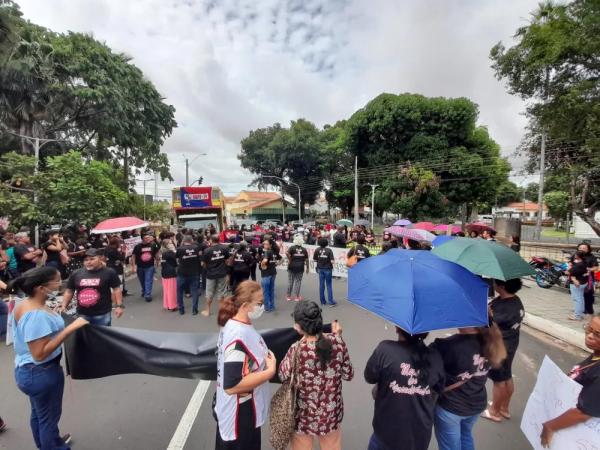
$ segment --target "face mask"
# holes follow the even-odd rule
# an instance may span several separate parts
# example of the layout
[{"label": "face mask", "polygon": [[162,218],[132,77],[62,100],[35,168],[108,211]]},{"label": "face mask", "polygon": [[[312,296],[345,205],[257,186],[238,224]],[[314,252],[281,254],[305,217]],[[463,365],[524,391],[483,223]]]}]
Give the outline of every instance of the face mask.
[{"label": "face mask", "polygon": [[56,298],[59,294],[59,290],[55,290],[51,291],[47,288],[45,288],[47,291],[47,298],[52,301],[53,300],[57,299]]},{"label": "face mask", "polygon": [[252,320],[255,320],[261,317],[264,312],[265,309],[264,304],[263,305],[257,306],[254,309],[254,310],[248,313],[248,317]]}]

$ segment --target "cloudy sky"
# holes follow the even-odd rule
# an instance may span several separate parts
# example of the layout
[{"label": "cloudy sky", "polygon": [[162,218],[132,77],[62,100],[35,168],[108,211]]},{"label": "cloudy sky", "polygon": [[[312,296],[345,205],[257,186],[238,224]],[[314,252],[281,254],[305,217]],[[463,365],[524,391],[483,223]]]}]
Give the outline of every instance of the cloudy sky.
[{"label": "cloudy sky", "polygon": [[[176,187],[185,181],[184,155],[192,160],[197,153],[208,153],[210,157],[200,157],[191,165],[190,180],[203,175],[206,184],[220,185],[226,193],[232,194],[246,187],[252,176],[241,168],[237,159],[241,139],[252,129],[304,117],[321,126],[349,116],[377,94],[411,92],[429,96],[468,97],[480,105],[480,123],[486,125],[507,156],[511,154],[520,140],[525,122],[522,116],[523,105],[518,99],[507,94],[502,84],[494,78],[488,57],[490,48],[500,40],[510,43],[513,32],[526,22],[530,11],[536,8],[537,0],[149,0],[17,0],[26,18],[57,31],[89,32],[117,51],[127,53],[175,108],[179,126],[163,147],[170,159]],[[168,195],[169,183],[159,183],[159,195]]]}]

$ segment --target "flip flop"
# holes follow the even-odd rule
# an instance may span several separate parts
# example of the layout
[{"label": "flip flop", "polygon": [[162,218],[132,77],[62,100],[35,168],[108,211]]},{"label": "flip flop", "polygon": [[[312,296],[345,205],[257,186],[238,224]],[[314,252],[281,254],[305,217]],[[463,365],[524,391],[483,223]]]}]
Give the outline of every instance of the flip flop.
[{"label": "flip flop", "polygon": [[505,419],[509,420],[511,419],[511,415],[508,413],[501,411],[499,411],[501,416]]},{"label": "flip flop", "polygon": [[480,417],[498,423],[502,421],[502,417],[493,416],[490,412],[489,409],[485,409],[481,414]]}]

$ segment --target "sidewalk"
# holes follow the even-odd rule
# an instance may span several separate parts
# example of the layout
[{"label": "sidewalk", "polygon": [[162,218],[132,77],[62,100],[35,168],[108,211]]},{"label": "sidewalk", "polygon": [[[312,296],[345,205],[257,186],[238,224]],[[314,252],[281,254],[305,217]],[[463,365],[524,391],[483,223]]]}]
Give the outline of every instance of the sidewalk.
[{"label": "sidewalk", "polygon": [[524,279],[523,288],[518,294],[524,305],[526,312],[524,322],[528,326],[589,352],[584,342],[585,338],[583,327],[587,322],[570,321],[566,318],[573,312],[573,304],[569,292],[565,289],[557,287],[546,289],[539,288],[534,281]]}]

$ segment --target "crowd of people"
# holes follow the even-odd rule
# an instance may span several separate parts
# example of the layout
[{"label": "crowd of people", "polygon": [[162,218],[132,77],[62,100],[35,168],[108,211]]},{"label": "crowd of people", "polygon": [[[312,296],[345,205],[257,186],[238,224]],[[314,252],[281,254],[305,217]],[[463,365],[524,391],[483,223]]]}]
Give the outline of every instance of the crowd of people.
[{"label": "crowd of people", "polygon": [[[69,236],[67,232],[51,231],[39,250],[32,245],[27,232],[3,235],[2,261],[5,267],[1,288],[21,297],[11,319],[14,332],[15,377],[18,388],[31,399],[31,430],[37,449],[68,449],[71,436],[59,433],[64,377],[61,365],[61,343],[76,330],[88,324],[108,326],[124,313],[124,268],[128,265],[138,278],[143,299],[151,303],[156,268],[161,267],[164,309],[185,314],[187,297],[191,297],[192,315],[199,314],[199,296],[204,290],[206,299],[202,315],[209,317],[214,303],[218,303],[217,320],[219,327],[217,385],[214,413],[217,420],[216,449],[261,449],[261,426],[268,420],[271,395],[268,382],[277,375],[282,382],[292,380],[296,391],[295,426],[289,442],[293,450],[311,449],[316,438],[322,450],[342,449],[342,425],[344,414],[342,383],[354,379],[354,368],[339,322],[334,322],[330,333],[325,332],[321,307],[336,306],[332,291],[333,253],[330,246],[345,248],[352,239],[348,254],[355,265],[370,257],[369,230],[335,228],[308,231],[318,247],[312,254],[319,277],[321,306],[300,296],[303,275],[309,268],[308,240],[304,229],[287,236],[284,229],[257,230],[227,229],[218,234],[210,227],[205,230],[140,231],[140,240],[128,256],[124,242],[131,234],[104,236]],[[363,368],[364,381],[373,386],[374,413],[368,450],[408,449],[425,450],[434,433],[440,450],[466,450],[475,448],[472,430],[479,417],[498,423],[511,418],[510,402],[515,389],[511,366],[518,350],[520,326],[524,316],[524,307],[517,294],[522,285],[519,279],[505,281],[493,280],[494,299],[489,303],[490,322],[487,327],[462,328],[452,335],[426,344],[427,333],[412,335],[397,327],[397,339],[380,342]],[[547,447],[555,432],[600,415],[600,317],[591,316],[586,332],[586,344],[593,354],[573,369],[570,376],[584,386],[577,404],[560,416],[545,423],[540,440]],[[274,289],[278,266],[283,259],[281,241],[293,244],[284,246],[288,264],[287,301],[295,302],[292,324],[301,338],[279,363],[253,325],[263,314],[276,309]],[[573,260],[571,276],[583,286],[578,268],[585,266],[585,273],[597,265],[580,246]],[[423,244],[383,234],[382,253],[394,247],[421,249]],[[78,318],[67,326],[59,313],[68,311],[74,300]],[[57,311],[47,307],[48,301],[55,299],[63,288],[62,301]],[[489,378],[493,382],[492,399],[488,405],[486,383]],[[257,284],[257,266],[262,276]]]}]

